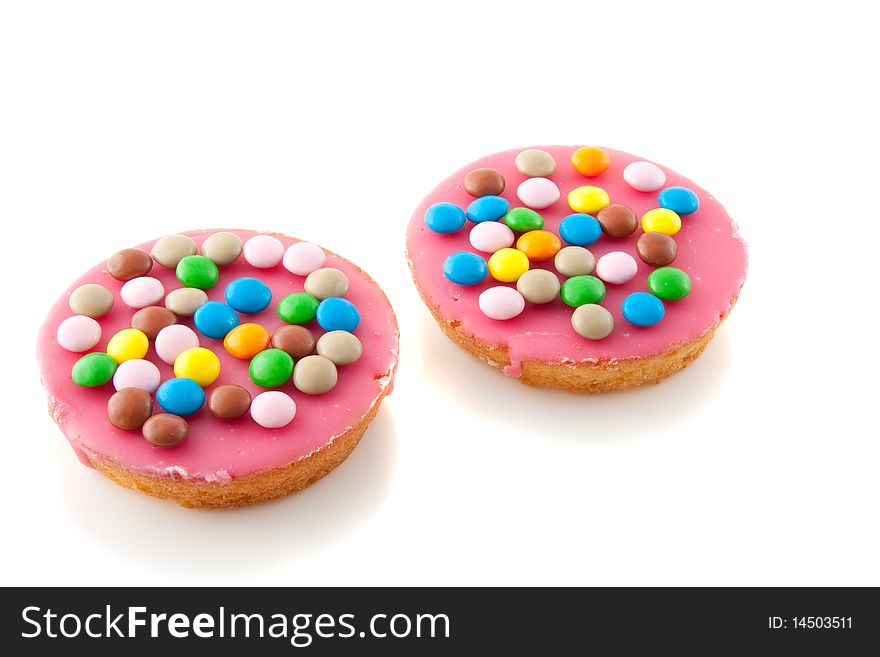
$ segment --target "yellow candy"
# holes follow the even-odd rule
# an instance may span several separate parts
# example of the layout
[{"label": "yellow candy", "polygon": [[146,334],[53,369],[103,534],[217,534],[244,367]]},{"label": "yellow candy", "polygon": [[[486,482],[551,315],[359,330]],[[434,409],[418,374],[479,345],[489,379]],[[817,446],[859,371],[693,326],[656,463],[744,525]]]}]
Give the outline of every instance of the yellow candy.
[{"label": "yellow candy", "polygon": [[526,254],[516,249],[510,248],[502,248],[495,252],[488,260],[488,270],[492,277],[501,282],[515,282],[524,273],[529,270],[529,260]]},{"label": "yellow candy", "polygon": [[218,358],[211,350],[201,347],[195,347],[184,350],[174,361],[174,373],[176,377],[183,377],[191,379],[204,388],[211,384],[218,378],[220,371],[220,362]]},{"label": "yellow candy", "polygon": [[146,355],[149,348],[149,341],[145,333],[137,329],[128,328],[121,330],[111,337],[107,345],[106,352],[110,356],[118,363],[134,359],[142,359]]},{"label": "yellow candy", "polygon": [[675,212],[665,208],[656,208],[646,212],[642,217],[642,225],[644,232],[659,232],[670,236],[675,234],[681,229],[681,217]]},{"label": "yellow candy", "polygon": [[568,202],[570,207],[576,212],[589,214],[593,214],[606,207],[610,204],[610,198],[607,192],[603,188],[588,185],[575,188],[568,195]]}]

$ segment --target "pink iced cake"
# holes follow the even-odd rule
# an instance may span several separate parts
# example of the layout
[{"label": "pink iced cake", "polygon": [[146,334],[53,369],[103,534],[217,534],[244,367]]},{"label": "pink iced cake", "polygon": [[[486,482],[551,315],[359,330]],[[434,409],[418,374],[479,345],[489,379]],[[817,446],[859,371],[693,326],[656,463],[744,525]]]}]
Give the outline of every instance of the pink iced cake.
[{"label": "pink iced cake", "polygon": [[300,491],[328,473],[351,453],[391,388],[397,362],[398,331],[393,310],[381,289],[366,273],[352,263],[316,245],[281,235],[238,230],[200,230],[170,236],[116,253],[75,281],[53,305],[38,335],[37,356],[51,414],[82,463],[97,470],[118,484],[191,507],[235,507]]},{"label": "pink iced cake", "polygon": [[718,201],[687,178],[661,165],[620,151],[592,146],[545,146],[500,152],[466,165],[438,185],[416,208],[407,230],[407,255],[415,284],[441,329],[456,343],[490,365],[527,384],[556,387],[578,392],[596,392],[627,388],[661,380],[698,358],[737,300],[746,275],[748,252],[735,224]]}]

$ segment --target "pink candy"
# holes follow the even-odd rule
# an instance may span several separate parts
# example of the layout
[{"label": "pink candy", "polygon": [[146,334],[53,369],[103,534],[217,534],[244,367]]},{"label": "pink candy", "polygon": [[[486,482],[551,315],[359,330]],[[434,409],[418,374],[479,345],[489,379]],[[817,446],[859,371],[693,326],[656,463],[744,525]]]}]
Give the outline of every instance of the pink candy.
[{"label": "pink candy", "polygon": [[256,396],[252,401],[250,408],[251,415],[255,422],[261,426],[269,429],[284,427],[292,421],[296,413],[296,404],[290,396],[280,391],[267,391]]},{"label": "pink candy", "polygon": [[517,195],[521,202],[528,207],[534,209],[544,209],[555,203],[560,198],[560,191],[554,182],[546,178],[538,177],[527,179],[518,186],[517,191]]},{"label": "pink candy", "polygon": [[666,177],[664,172],[659,167],[652,163],[644,161],[635,161],[626,166],[623,172],[623,177],[626,182],[636,190],[646,192],[654,191],[662,187],[666,181]]},{"label": "pink candy", "polygon": [[498,222],[487,221],[475,224],[469,234],[470,244],[476,249],[483,252],[492,253],[502,248],[510,247],[513,245],[515,237],[513,231],[505,224]]},{"label": "pink candy", "polygon": [[627,253],[620,251],[614,251],[601,256],[596,263],[595,272],[598,277],[606,283],[615,284],[623,284],[631,280],[636,274],[638,270],[638,265],[635,259]]},{"label": "pink candy", "polygon": [[95,319],[82,315],[74,315],[64,320],[58,327],[56,337],[58,344],[68,351],[75,352],[81,352],[89,350],[99,342],[102,334],[101,326]]},{"label": "pink candy", "polygon": [[120,291],[120,295],[124,303],[131,308],[138,309],[157,304],[164,296],[165,292],[163,284],[158,279],[147,276],[142,276],[127,281],[122,287]]},{"label": "pink candy", "polygon": [[480,295],[478,300],[479,308],[487,317],[497,320],[506,320],[518,316],[525,308],[525,299],[516,289],[504,286],[496,286],[485,290]]},{"label": "pink candy", "polygon": [[142,389],[152,394],[159,387],[161,376],[158,367],[153,363],[144,359],[133,359],[125,361],[118,366],[113,378],[113,384],[116,391],[130,387]]},{"label": "pink candy", "polygon": [[160,359],[169,364],[173,365],[178,356],[185,350],[199,346],[199,341],[198,337],[194,331],[185,325],[181,324],[175,324],[163,328],[157,335],[155,341],[155,346],[156,352]]},{"label": "pink candy", "polygon": [[246,261],[253,266],[259,268],[270,268],[274,267],[280,263],[284,255],[284,246],[281,241],[276,238],[269,235],[257,235],[246,241],[243,247],[243,254]]},{"label": "pink candy", "polygon": [[320,247],[315,244],[307,242],[298,242],[288,247],[283,257],[283,267],[295,275],[306,276],[324,265],[326,258],[326,254]]}]

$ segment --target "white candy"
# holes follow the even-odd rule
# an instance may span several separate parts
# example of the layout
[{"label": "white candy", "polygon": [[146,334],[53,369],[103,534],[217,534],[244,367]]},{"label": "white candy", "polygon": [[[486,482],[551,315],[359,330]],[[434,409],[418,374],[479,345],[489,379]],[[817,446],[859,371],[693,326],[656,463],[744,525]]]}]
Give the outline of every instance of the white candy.
[{"label": "white candy", "polygon": [[639,191],[646,192],[655,191],[661,188],[665,184],[666,178],[665,173],[657,166],[652,163],[644,161],[635,161],[626,166],[623,172],[623,177],[626,182],[635,189]]},{"label": "white candy", "polygon": [[517,189],[517,195],[521,202],[528,207],[534,209],[544,209],[555,203],[560,197],[560,191],[554,182],[546,178],[536,177],[527,179],[520,184]]},{"label": "white candy", "polygon": [[280,391],[267,391],[256,396],[252,401],[250,408],[251,416],[257,424],[266,428],[277,428],[284,427],[292,421],[296,413],[296,404],[290,396]]},{"label": "white candy", "polygon": [[158,367],[153,363],[144,359],[132,359],[123,362],[118,366],[113,378],[114,388],[118,391],[122,389],[132,387],[142,389],[152,394],[159,387],[161,376]]},{"label": "white candy", "polygon": [[479,308],[487,317],[497,320],[508,320],[517,316],[525,309],[525,300],[521,293],[514,288],[503,286],[496,286],[485,290],[480,295],[478,300]]},{"label": "white candy", "polygon": [[82,315],[74,315],[66,319],[59,325],[56,335],[57,342],[65,349],[72,352],[84,352],[95,346],[100,340],[102,333],[101,326],[95,319]]},{"label": "white candy", "polygon": [[513,245],[515,238],[513,231],[504,223],[487,221],[478,223],[474,225],[469,234],[469,238],[471,246],[479,251],[489,253],[493,253],[502,248],[510,247]]},{"label": "white candy", "polygon": [[138,309],[157,304],[164,297],[165,293],[164,286],[158,279],[147,276],[142,276],[127,281],[122,287],[120,291],[120,295],[124,303],[131,308]]},{"label": "white candy", "polygon": [[307,242],[299,242],[289,246],[284,254],[282,263],[285,269],[296,275],[305,276],[322,267],[326,260],[326,254],[318,245]]},{"label": "white candy", "polygon": [[615,284],[623,284],[631,280],[636,274],[638,270],[638,265],[636,261],[632,256],[625,252],[618,251],[607,253],[599,258],[596,264],[595,271],[597,276],[606,283]]},{"label": "white candy", "polygon": [[274,267],[280,263],[284,254],[284,247],[281,241],[276,238],[269,235],[256,235],[245,242],[243,249],[243,254],[246,261],[253,266],[259,268],[270,268]]},{"label": "white candy", "polygon": [[178,356],[185,350],[199,346],[199,341],[198,337],[194,331],[185,325],[181,324],[175,324],[163,328],[157,335],[155,341],[155,346],[156,352],[160,359],[172,366]]}]

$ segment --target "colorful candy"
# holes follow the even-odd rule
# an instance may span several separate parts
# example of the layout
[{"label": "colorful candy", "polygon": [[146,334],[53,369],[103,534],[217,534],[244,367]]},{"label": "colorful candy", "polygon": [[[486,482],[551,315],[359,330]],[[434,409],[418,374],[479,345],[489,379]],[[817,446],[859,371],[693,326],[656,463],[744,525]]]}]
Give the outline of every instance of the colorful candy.
[{"label": "colorful candy", "polygon": [[146,276],[132,279],[126,282],[122,287],[120,291],[120,296],[123,302],[131,308],[138,309],[158,304],[163,299],[165,292],[163,284],[157,278]]},{"label": "colorful candy", "polygon": [[507,320],[516,317],[525,309],[525,299],[519,291],[513,288],[505,286],[497,286],[486,289],[479,295],[478,304],[481,312],[491,319],[498,320]]},{"label": "colorful candy", "polygon": [[181,417],[172,414],[162,413],[151,417],[143,424],[142,434],[148,442],[159,447],[172,447],[184,441],[188,434],[188,423]]},{"label": "colorful candy", "polygon": [[598,259],[595,269],[596,276],[606,283],[619,285],[624,284],[634,278],[638,270],[638,265],[635,259],[627,253],[622,251],[614,251],[605,254]]},{"label": "colorful candy", "polygon": [[556,275],[552,272],[542,269],[534,269],[524,273],[517,281],[516,287],[518,291],[526,301],[536,304],[543,304],[551,302],[558,297],[560,289],[560,282]]},{"label": "colorful candy", "polygon": [[143,250],[135,248],[128,248],[120,251],[109,258],[106,264],[107,273],[117,280],[125,282],[134,278],[147,275],[151,271],[153,264],[153,260],[151,256]]},{"label": "colorful candy", "polygon": [[466,221],[466,216],[464,210],[452,203],[442,202],[431,206],[426,210],[424,218],[426,224],[429,229],[437,233],[444,234],[448,234],[456,232],[462,228]]},{"label": "colorful candy", "polygon": [[664,172],[656,165],[652,163],[644,161],[637,161],[631,163],[624,168],[623,175],[624,180],[632,187],[638,191],[647,192],[654,191],[662,187],[665,183],[666,178]]},{"label": "colorful candy", "polygon": [[661,321],[665,313],[665,309],[662,301],[657,297],[652,294],[645,292],[636,292],[629,295],[624,299],[621,310],[623,315],[626,320],[635,325],[645,327],[654,325]]},{"label": "colorful candy", "polygon": [[614,323],[613,317],[607,309],[599,305],[593,304],[585,304],[576,308],[572,315],[571,320],[573,329],[581,336],[591,340],[600,340],[605,338],[613,331]]},{"label": "colorful candy", "polygon": [[100,324],[94,319],[85,315],[75,315],[67,318],[59,324],[56,334],[56,339],[59,345],[68,351],[75,352],[84,352],[92,348],[100,341],[102,333]]},{"label": "colorful candy", "polygon": [[169,292],[165,299],[165,306],[176,315],[183,317],[188,317],[193,315],[197,308],[207,302],[208,298],[207,294],[202,290],[194,288],[179,288]]},{"label": "colorful candy", "polygon": [[249,410],[251,403],[251,396],[248,390],[239,385],[225,384],[217,387],[212,391],[208,399],[208,409],[211,414],[219,419],[235,419],[243,416]]},{"label": "colorful candy", "polygon": [[189,255],[195,255],[197,251],[196,244],[192,238],[186,235],[178,234],[163,237],[156,241],[151,251],[152,257],[163,266],[172,269],[176,268],[181,259]]},{"label": "colorful candy", "polygon": [[204,290],[212,288],[219,281],[219,270],[217,264],[212,260],[204,256],[196,255],[186,256],[180,260],[176,268],[176,278],[186,287],[195,288]]},{"label": "colorful candy", "polygon": [[668,265],[675,260],[677,253],[677,246],[675,240],[670,236],[662,233],[654,232],[647,232],[642,234],[639,238],[636,246],[639,257],[648,265],[659,267]]},{"label": "colorful candy", "polygon": [[362,345],[360,341],[356,336],[349,332],[336,330],[324,334],[317,342],[317,353],[333,362],[336,365],[347,365],[355,362],[362,356]]},{"label": "colorful candy", "polygon": [[514,231],[519,232],[526,232],[543,228],[544,222],[543,217],[538,213],[528,208],[512,208],[504,217],[504,224]]},{"label": "colorful candy", "polygon": [[595,217],[587,214],[580,213],[576,213],[567,216],[560,222],[559,231],[561,238],[570,244],[578,246],[586,246],[592,244],[601,236],[602,230],[601,226]]},{"label": "colorful candy", "polygon": [[559,189],[555,183],[547,178],[539,177],[525,179],[517,188],[517,196],[523,204],[530,208],[537,209],[543,209],[548,207],[555,203],[559,200],[560,194]]},{"label": "colorful candy", "polygon": [[652,271],[648,278],[648,288],[650,292],[661,300],[670,301],[680,300],[688,295],[691,289],[691,280],[687,273],[678,268],[670,267],[662,267]]},{"label": "colorful candy", "polygon": [[177,321],[176,315],[167,308],[158,306],[148,306],[137,311],[132,315],[131,322],[131,328],[142,331],[150,340],[154,340],[160,331],[166,327],[175,324]]},{"label": "colorful candy", "polygon": [[103,285],[95,284],[85,284],[76,288],[71,294],[68,301],[71,311],[78,315],[82,315],[93,318],[98,318],[107,314],[113,306],[114,300],[113,294]]},{"label": "colorful candy", "polygon": [[194,414],[201,408],[205,401],[205,394],[201,386],[191,378],[172,378],[162,383],[156,391],[156,401],[162,409],[172,414],[182,416]]},{"label": "colorful candy", "polygon": [[201,333],[210,338],[222,339],[234,328],[239,324],[239,317],[233,308],[227,304],[216,301],[208,301],[197,309],[194,314],[193,320],[196,327]]},{"label": "colorful candy", "polygon": [[133,359],[142,359],[146,355],[149,348],[149,341],[146,335],[138,329],[129,328],[120,330],[110,338],[107,345],[106,352],[111,357],[118,363]]},{"label": "colorful candy", "polygon": [[338,297],[329,297],[319,303],[316,313],[316,320],[320,327],[327,331],[342,330],[352,332],[360,325],[360,316],[356,307],[348,300]]},{"label": "colorful candy", "polygon": [[167,327],[161,330],[156,337],[155,342],[155,349],[157,354],[161,360],[168,364],[173,365],[177,357],[184,351],[190,348],[199,347],[199,338],[195,332],[187,326],[182,324],[176,324]]},{"label": "colorful candy", "polygon": [[117,367],[113,377],[113,386],[117,391],[127,388],[139,388],[151,394],[156,391],[161,381],[161,375],[157,366],[149,360],[141,359],[133,359],[122,362]]},{"label": "colorful candy", "polygon": [[558,253],[561,248],[561,243],[558,237],[554,234],[548,231],[542,230],[536,230],[523,233],[516,242],[517,249],[526,254],[530,261],[535,262],[540,262],[552,258]]},{"label": "colorful candy", "polygon": [[75,384],[86,387],[98,387],[106,384],[111,380],[117,367],[117,362],[108,353],[94,352],[85,355],[78,359],[72,368],[71,377]]},{"label": "colorful candy", "polygon": [[688,215],[698,211],[700,204],[699,199],[694,191],[686,187],[673,186],[665,189],[660,192],[658,196],[658,204],[662,207],[673,211],[680,215]]},{"label": "colorful candy", "polygon": [[278,387],[290,380],[294,369],[294,360],[288,353],[279,349],[271,348],[259,353],[252,359],[249,368],[249,375],[254,384],[266,388]]},{"label": "colorful candy", "polygon": [[108,401],[107,412],[110,423],[117,428],[124,430],[136,430],[141,429],[146,421],[152,415],[152,399],[150,393],[140,388],[128,387],[119,390],[112,395]]},{"label": "colorful candy", "polygon": [[503,282],[514,282],[523,274],[529,270],[530,263],[528,258],[525,253],[517,249],[509,248],[504,248],[495,252],[488,260],[488,270],[490,275],[497,280]]},{"label": "colorful candy", "polygon": [[548,152],[538,149],[526,149],[519,153],[515,159],[515,165],[519,172],[528,177],[546,177],[552,175],[556,169],[556,164],[554,158]]},{"label": "colorful candy", "polygon": [[597,304],[605,297],[606,291],[605,286],[601,280],[591,275],[579,275],[567,279],[561,286],[560,295],[564,303],[575,308],[587,304]]},{"label": "colorful candy", "polygon": [[304,326],[294,325],[284,325],[277,328],[272,335],[270,343],[271,347],[283,350],[295,359],[299,359],[311,354],[315,350],[316,342],[314,336],[310,330]]},{"label": "colorful candy", "polygon": [[293,384],[301,392],[312,395],[324,394],[334,388],[338,379],[336,365],[329,359],[320,355],[310,355],[297,362],[293,374]]},{"label": "colorful candy", "polygon": [[590,274],[594,271],[596,260],[591,251],[579,246],[570,246],[564,248],[559,251],[554,259],[554,265],[558,272],[566,277],[572,277],[586,274]]},{"label": "colorful candy", "polygon": [[175,359],[173,370],[176,377],[187,378],[191,379],[203,388],[212,384],[219,376],[221,367],[219,359],[213,351],[202,347],[194,347],[184,351]]},{"label": "colorful candy", "polygon": [[592,146],[585,146],[578,149],[572,154],[571,159],[572,165],[576,171],[585,176],[593,177],[599,175],[608,169],[611,163],[611,158],[608,152],[601,148]]},{"label": "colorful candy", "polygon": [[285,296],[278,304],[276,308],[277,315],[285,322],[289,324],[304,324],[314,320],[319,303],[318,299],[314,296],[306,292],[297,292]]},{"label": "colorful candy", "polygon": [[481,197],[491,195],[500,195],[505,188],[505,180],[502,174],[497,170],[490,168],[479,168],[469,172],[465,177],[464,182],[464,186],[467,193],[474,197]]},{"label": "colorful candy", "polygon": [[335,268],[321,268],[314,271],[308,275],[304,283],[304,288],[306,292],[313,295],[316,299],[321,300],[330,297],[342,297],[348,292],[349,286],[349,281],[346,275],[341,271]]},{"label": "colorful candy", "polygon": [[478,223],[486,221],[497,221],[507,213],[509,208],[509,204],[507,200],[502,197],[495,195],[489,195],[478,198],[469,204],[466,214],[467,219],[473,222]]},{"label": "colorful candy", "polygon": [[656,232],[665,234],[670,236],[675,234],[681,229],[681,220],[678,214],[671,210],[664,208],[657,208],[647,211],[642,217],[642,225],[644,232]]},{"label": "colorful candy", "polygon": [[292,421],[296,414],[296,404],[290,396],[280,391],[267,391],[256,396],[250,406],[251,416],[256,423],[265,428],[272,429],[284,427]]},{"label": "colorful candy", "polygon": [[272,298],[272,292],[268,285],[255,278],[244,277],[233,280],[225,288],[224,296],[228,305],[238,312],[249,314],[259,313],[269,306]]},{"label": "colorful candy", "polygon": [[306,276],[325,265],[326,258],[326,254],[320,246],[309,242],[298,242],[289,246],[285,252],[282,261],[283,267],[295,275]]},{"label": "colorful candy", "polygon": [[610,204],[610,198],[606,191],[600,187],[587,185],[575,188],[568,195],[568,202],[571,209],[578,213],[595,214],[600,210]]},{"label": "colorful candy", "polygon": [[240,237],[233,233],[225,231],[221,231],[211,235],[202,243],[201,250],[201,254],[221,266],[229,265],[233,262],[241,255],[243,248],[243,243]]},{"label": "colorful candy", "polygon": [[487,262],[484,258],[470,252],[461,251],[452,254],[445,259],[443,267],[443,273],[446,278],[452,282],[461,285],[469,286],[478,284],[484,280],[488,272]]},{"label": "colorful candy", "polygon": [[265,269],[272,268],[278,265],[281,261],[283,257],[285,249],[283,243],[276,238],[270,235],[256,235],[247,240],[244,244],[243,249],[243,255],[245,260],[254,267]]},{"label": "colorful candy", "polygon": [[236,327],[229,332],[224,339],[224,347],[229,354],[238,359],[245,360],[250,360],[258,353],[268,347],[270,340],[270,335],[267,329],[257,323],[245,323]]},{"label": "colorful candy", "polygon": [[598,212],[597,217],[599,223],[604,233],[611,237],[620,238],[626,237],[632,234],[638,227],[638,220],[634,211],[628,207],[621,204],[613,204],[604,208]]},{"label": "colorful candy", "polygon": [[469,240],[472,247],[482,252],[493,253],[499,249],[512,246],[515,240],[513,232],[508,226],[503,223],[497,222],[483,222],[474,225],[469,234]]}]

